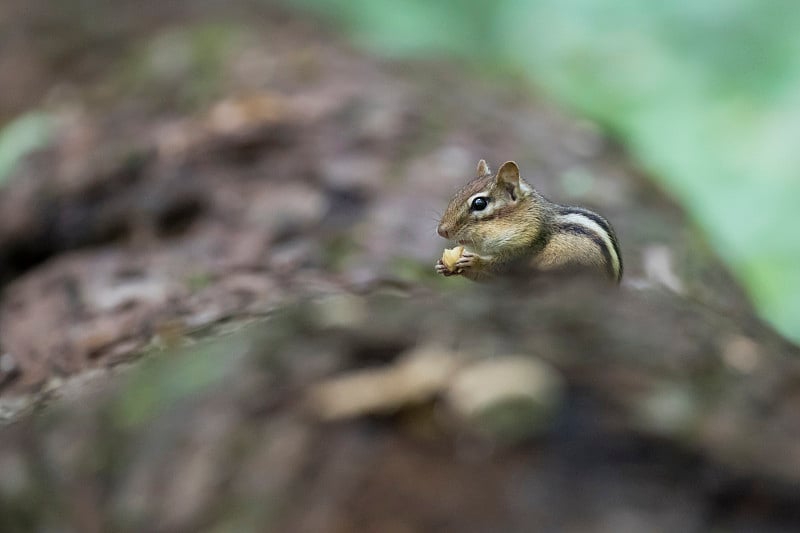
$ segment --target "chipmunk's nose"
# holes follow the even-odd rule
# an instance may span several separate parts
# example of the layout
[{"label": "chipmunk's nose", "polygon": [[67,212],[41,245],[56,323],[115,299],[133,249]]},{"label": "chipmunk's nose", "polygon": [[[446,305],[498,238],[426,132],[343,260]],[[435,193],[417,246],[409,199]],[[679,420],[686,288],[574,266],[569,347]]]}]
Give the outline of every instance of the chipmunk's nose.
[{"label": "chipmunk's nose", "polygon": [[451,229],[449,226],[444,223],[440,223],[438,226],[437,231],[440,236],[447,239],[449,236]]}]

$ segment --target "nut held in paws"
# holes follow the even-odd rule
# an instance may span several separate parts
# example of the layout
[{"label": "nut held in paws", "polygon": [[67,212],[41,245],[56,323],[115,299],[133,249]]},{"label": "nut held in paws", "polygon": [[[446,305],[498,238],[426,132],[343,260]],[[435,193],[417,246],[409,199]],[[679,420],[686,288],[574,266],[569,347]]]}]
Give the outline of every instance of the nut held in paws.
[{"label": "nut held in paws", "polygon": [[455,265],[458,260],[461,256],[463,254],[464,248],[463,246],[457,246],[451,249],[445,249],[442,256],[442,261],[445,265],[451,272],[455,271]]}]

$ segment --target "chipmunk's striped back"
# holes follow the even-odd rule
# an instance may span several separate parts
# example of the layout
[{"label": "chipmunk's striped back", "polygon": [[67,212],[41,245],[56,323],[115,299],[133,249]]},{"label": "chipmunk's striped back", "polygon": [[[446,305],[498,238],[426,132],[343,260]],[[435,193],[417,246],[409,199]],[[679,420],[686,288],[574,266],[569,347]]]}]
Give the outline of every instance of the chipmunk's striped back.
[{"label": "chipmunk's striped back", "polygon": [[[572,261],[581,260],[586,263],[595,264],[601,262],[609,277],[619,282],[623,273],[623,265],[618,243],[614,230],[606,219],[594,212],[580,207],[556,205],[553,222],[550,246],[555,247],[560,257],[566,257],[561,252],[561,248],[566,246],[572,249]],[[547,245],[543,251],[543,260],[547,259]]]}]

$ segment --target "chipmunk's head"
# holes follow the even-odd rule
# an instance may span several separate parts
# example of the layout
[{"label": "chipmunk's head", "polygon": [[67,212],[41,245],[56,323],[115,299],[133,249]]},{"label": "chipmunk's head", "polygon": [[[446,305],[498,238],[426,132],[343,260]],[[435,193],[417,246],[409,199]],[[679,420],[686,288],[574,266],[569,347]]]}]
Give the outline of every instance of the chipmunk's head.
[{"label": "chipmunk's head", "polygon": [[490,253],[512,249],[514,244],[519,241],[532,241],[541,229],[541,220],[537,214],[539,197],[529,184],[520,178],[520,172],[516,163],[512,161],[504,163],[496,174],[492,174],[485,160],[480,160],[477,169],[477,177],[457,192],[450,202],[438,226],[438,235],[457,242],[479,252]]}]

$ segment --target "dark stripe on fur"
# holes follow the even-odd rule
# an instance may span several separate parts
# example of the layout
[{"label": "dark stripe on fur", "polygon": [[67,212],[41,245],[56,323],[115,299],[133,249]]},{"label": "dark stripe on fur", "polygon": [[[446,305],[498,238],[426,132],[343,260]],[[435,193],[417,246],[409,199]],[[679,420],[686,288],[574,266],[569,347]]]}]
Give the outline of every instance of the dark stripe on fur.
[{"label": "dark stripe on fur", "polygon": [[605,230],[609,236],[612,244],[616,253],[619,265],[619,275],[617,278],[618,282],[621,279],[623,271],[623,263],[617,238],[613,228],[605,218],[596,213],[584,208],[573,206],[558,206],[558,215],[578,214],[584,216],[598,224],[601,228]]},{"label": "dark stripe on fur", "polygon": [[[557,229],[561,232],[584,236],[587,237],[597,245],[603,254],[608,276],[618,282],[621,278],[621,268],[618,276],[615,271],[611,254],[601,236],[585,227],[574,223],[557,224]],[[614,242],[612,238],[612,243]]]},{"label": "dark stripe on fur", "polygon": [[598,214],[594,212],[584,208],[572,206],[559,206],[559,215],[576,214],[582,215],[595,222],[608,233],[612,234],[613,232],[607,220]]}]

